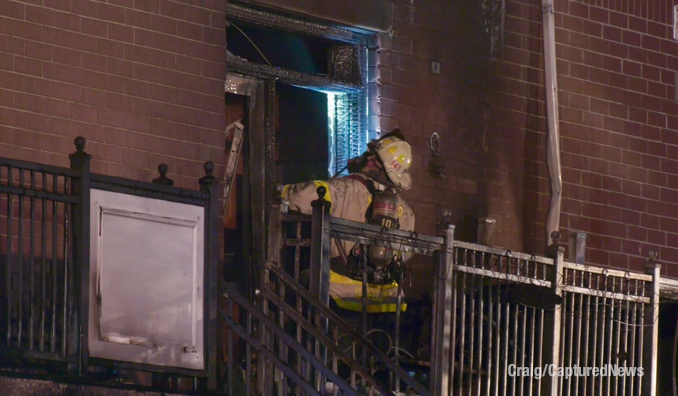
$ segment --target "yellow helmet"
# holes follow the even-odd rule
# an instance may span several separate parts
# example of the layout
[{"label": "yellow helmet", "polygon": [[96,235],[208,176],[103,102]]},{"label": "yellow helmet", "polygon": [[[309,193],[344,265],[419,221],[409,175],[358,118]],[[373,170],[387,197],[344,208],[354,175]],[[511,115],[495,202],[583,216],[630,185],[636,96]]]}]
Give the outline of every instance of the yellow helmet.
[{"label": "yellow helmet", "polygon": [[405,141],[395,136],[388,136],[388,135],[376,142],[374,149],[376,153],[381,161],[390,180],[400,188],[407,190],[411,188],[412,181],[409,171],[411,164],[412,157],[411,146]]}]

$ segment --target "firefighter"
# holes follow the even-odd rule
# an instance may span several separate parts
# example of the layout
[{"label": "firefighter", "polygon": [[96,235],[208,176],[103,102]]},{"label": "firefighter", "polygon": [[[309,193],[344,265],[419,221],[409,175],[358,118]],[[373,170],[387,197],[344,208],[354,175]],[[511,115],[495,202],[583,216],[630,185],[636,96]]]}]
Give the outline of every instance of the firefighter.
[{"label": "firefighter", "polygon": [[[317,188],[323,185],[327,191],[325,199],[331,203],[330,214],[334,217],[360,222],[367,222],[389,228],[397,228],[408,231],[414,231],[415,218],[411,209],[397,192],[411,188],[412,182],[409,170],[412,158],[411,148],[400,130],[396,129],[367,144],[369,149],[359,157],[349,160],[347,176],[332,178],[326,181],[315,181],[285,186],[282,194],[290,209],[306,214],[312,214],[311,201],[318,199]],[[367,313],[395,312],[398,286],[391,271],[394,262],[400,265],[408,259],[399,252],[384,248],[370,247],[368,252],[360,252],[360,246],[354,246],[354,242],[333,240],[331,246],[330,296],[340,308],[362,312],[362,269],[359,264],[361,254],[367,254],[369,269],[367,300]]]}]

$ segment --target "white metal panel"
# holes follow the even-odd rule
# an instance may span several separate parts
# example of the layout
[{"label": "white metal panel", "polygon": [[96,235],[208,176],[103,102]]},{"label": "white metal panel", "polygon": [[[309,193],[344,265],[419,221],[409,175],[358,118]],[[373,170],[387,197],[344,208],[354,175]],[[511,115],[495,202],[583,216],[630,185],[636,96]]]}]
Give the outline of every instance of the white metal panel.
[{"label": "white metal panel", "polygon": [[91,257],[89,347],[91,357],[122,361],[200,370],[204,368],[203,321],[204,207],[99,190],[91,190]]}]

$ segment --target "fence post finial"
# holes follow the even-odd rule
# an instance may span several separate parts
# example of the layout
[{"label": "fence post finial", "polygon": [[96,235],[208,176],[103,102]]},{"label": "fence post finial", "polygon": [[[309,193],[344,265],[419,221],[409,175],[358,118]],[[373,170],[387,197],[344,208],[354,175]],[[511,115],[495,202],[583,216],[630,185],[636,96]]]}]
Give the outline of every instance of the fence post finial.
[{"label": "fence post finial", "polygon": [[557,231],[553,231],[550,235],[552,242],[547,248],[546,252],[548,257],[555,259],[558,257],[559,252],[562,252],[561,248],[560,243],[561,234]]},{"label": "fence post finial", "polygon": [[326,208],[330,208],[332,203],[325,199],[325,195],[327,194],[327,188],[324,186],[320,186],[318,187],[317,187],[316,191],[318,195],[318,199],[311,202],[311,205],[315,207],[316,206],[321,206]]},{"label": "fence post finial", "polygon": [[156,178],[152,180],[152,183],[160,185],[171,186],[173,186],[174,182],[174,181],[166,177],[166,175],[168,171],[168,165],[164,163],[160,163],[162,164],[158,165],[157,169],[159,173],[160,177]]},{"label": "fence post finial", "polygon": [[214,164],[211,160],[204,163],[203,168],[205,172],[205,176],[199,179],[200,188],[202,192],[213,194],[212,186],[217,184],[216,178],[213,174],[214,170]]},{"label": "fence post finial", "polygon": [[86,144],[86,140],[83,136],[79,136],[74,139],[74,143],[76,147],[76,152],[69,155],[72,163],[74,159],[77,160],[91,159],[92,157],[91,155],[86,153],[84,150]]}]

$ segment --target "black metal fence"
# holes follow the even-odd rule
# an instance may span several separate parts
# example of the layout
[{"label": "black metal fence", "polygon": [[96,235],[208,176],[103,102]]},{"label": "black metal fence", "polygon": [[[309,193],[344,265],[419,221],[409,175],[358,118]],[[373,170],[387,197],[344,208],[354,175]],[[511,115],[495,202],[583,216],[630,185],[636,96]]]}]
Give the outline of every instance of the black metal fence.
[{"label": "black metal fence", "polygon": [[[173,182],[166,177],[167,166],[159,166],[160,177],[149,183],[89,173],[91,156],[84,151],[85,139],[79,136],[75,141],[77,151],[70,155],[71,169],[0,158],[0,375],[47,374],[53,379],[66,379],[120,386],[135,384],[122,373],[140,371],[153,372],[151,385],[154,390],[201,392],[218,387],[219,365],[217,338],[218,221],[216,183],[211,162],[205,163],[206,176],[199,180],[200,192],[172,187]],[[90,299],[90,192],[93,188],[203,207],[205,211],[205,236],[204,279],[202,285],[204,292],[205,370],[200,371],[90,358],[88,351],[88,318]]]},{"label": "black metal fence", "polygon": [[72,231],[71,216],[78,197],[72,195],[72,183],[77,174],[75,170],[46,166],[0,158],[0,260],[1,268],[0,275],[4,290],[1,294],[0,325],[4,358],[28,357],[63,362],[73,353],[75,345],[72,336],[74,310],[72,242]]}]

